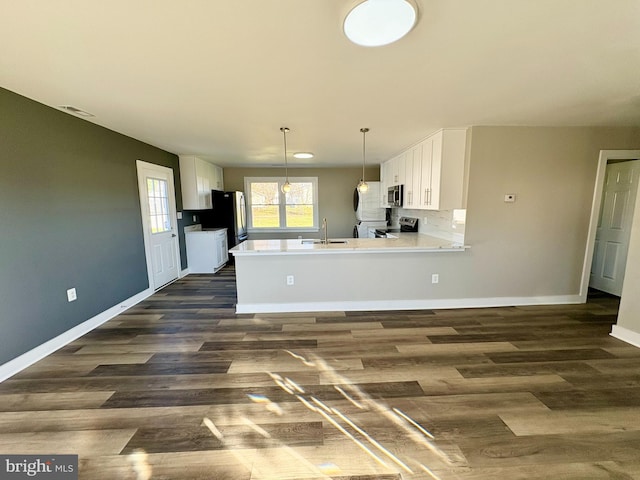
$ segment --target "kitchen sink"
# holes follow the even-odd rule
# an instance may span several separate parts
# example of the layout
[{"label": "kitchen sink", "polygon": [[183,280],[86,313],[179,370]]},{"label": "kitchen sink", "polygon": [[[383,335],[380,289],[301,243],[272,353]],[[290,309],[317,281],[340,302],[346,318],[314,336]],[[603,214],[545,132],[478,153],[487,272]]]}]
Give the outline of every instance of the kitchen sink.
[{"label": "kitchen sink", "polygon": [[325,242],[324,240],[318,239],[303,239],[301,244],[346,244],[349,242],[346,240],[334,240],[330,239]]}]

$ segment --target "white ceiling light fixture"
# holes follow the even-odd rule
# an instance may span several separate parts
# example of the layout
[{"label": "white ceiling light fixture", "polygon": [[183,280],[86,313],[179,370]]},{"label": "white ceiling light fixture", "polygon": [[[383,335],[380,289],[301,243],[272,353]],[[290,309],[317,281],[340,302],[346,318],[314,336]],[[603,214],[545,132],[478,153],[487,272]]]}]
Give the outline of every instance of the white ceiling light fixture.
[{"label": "white ceiling light fixture", "polygon": [[350,41],[361,46],[371,47],[387,45],[400,39],[411,31],[417,20],[417,11],[415,5],[407,0],[363,0],[354,7],[347,15],[344,21],[343,28],[345,34]]},{"label": "white ceiling light fixture", "polygon": [[291,130],[286,127],[281,127],[280,130],[283,134],[284,148],[284,154],[285,168],[286,180],[284,184],[282,185],[281,189],[284,194],[289,193],[291,189],[291,184],[289,183],[288,174],[287,151],[286,138],[286,134]]},{"label": "white ceiling light fixture", "polygon": [[314,157],[314,154],[310,152],[298,152],[293,154],[294,157],[300,159],[309,159]]},{"label": "white ceiling light fixture", "polygon": [[357,189],[362,193],[368,192],[368,185],[365,181],[365,168],[366,148],[366,144],[365,140],[366,138],[366,134],[369,130],[369,128],[361,128],[360,131],[363,135],[363,160],[362,173],[362,177],[360,181],[357,186]]}]

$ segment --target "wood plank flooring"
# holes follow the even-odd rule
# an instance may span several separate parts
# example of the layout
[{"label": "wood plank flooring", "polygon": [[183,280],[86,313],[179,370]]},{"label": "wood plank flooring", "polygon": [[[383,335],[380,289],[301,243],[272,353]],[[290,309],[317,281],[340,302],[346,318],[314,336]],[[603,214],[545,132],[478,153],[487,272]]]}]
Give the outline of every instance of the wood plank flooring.
[{"label": "wood plank flooring", "polygon": [[177,282],[0,385],[0,454],[79,454],[81,479],[180,479],[276,480],[524,479],[640,479],[640,350],[608,336],[618,310],[617,298],[593,291],[588,304],[423,311],[330,312],[297,314],[235,315],[235,272],[231,266],[214,275],[191,275]]}]

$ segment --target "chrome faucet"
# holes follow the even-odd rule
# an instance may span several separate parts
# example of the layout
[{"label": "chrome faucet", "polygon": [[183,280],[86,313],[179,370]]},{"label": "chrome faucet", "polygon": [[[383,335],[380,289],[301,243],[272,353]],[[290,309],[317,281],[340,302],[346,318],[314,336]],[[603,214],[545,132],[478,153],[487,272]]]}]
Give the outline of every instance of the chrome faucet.
[{"label": "chrome faucet", "polygon": [[324,233],[323,243],[326,244],[328,243],[327,220],[326,218],[323,218],[322,225],[323,235]]}]

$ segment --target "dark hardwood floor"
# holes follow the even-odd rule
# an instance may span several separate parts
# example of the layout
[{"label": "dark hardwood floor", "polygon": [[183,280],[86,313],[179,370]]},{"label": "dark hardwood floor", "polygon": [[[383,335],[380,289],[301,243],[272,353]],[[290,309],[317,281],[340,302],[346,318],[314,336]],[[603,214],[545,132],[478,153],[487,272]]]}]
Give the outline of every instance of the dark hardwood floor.
[{"label": "dark hardwood floor", "polygon": [[618,298],[594,292],[587,304],[424,311],[328,312],[312,314],[235,315],[235,271],[229,266],[217,275],[191,275],[169,286],[133,308],[0,385],[0,454],[79,454],[81,479],[292,479],[387,480],[410,479],[640,479],[640,350],[608,336],[618,311]]}]

